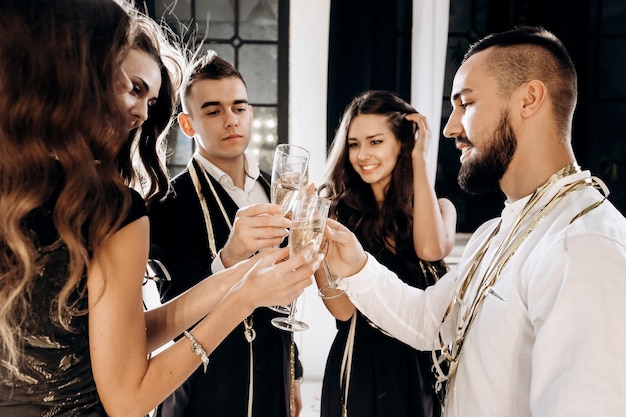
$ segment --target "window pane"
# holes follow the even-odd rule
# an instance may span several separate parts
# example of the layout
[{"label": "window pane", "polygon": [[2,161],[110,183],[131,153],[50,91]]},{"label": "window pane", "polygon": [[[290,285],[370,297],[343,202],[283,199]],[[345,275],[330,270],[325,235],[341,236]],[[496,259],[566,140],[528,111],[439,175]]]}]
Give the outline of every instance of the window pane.
[{"label": "window pane", "polygon": [[245,44],[240,48],[239,55],[239,69],[246,81],[248,88],[249,98],[251,103],[275,104],[277,101],[277,62],[278,54],[277,45],[253,45]]},{"label": "window pane", "polygon": [[278,41],[278,17],[277,0],[240,0],[240,24],[239,33],[241,38],[245,40],[248,39]]},{"label": "window pane", "polygon": [[233,65],[235,65],[235,50],[231,44],[218,43],[212,42],[205,42],[203,45],[203,50],[205,51],[211,49],[215,51],[217,55]]},{"label": "window pane", "polygon": [[[278,6],[279,0],[155,0],[155,17],[158,21],[162,16],[175,30],[186,27],[186,35],[193,33],[197,42],[203,39],[201,56],[209,49],[215,50],[217,55],[236,66],[242,74],[247,83],[249,99],[254,108],[254,125],[248,153],[258,159],[262,170],[271,171],[275,147],[279,141],[278,134]],[[181,132],[177,125],[169,133],[168,154],[168,166],[173,176],[186,166],[194,151],[194,143]]]},{"label": "window pane", "polygon": [[253,107],[254,115],[254,119],[251,139],[248,148],[248,152],[255,157],[259,161],[261,169],[267,172],[271,172],[275,148],[278,142],[277,127],[277,111],[276,107]]},{"label": "window pane", "polygon": [[230,0],[204,0],[195,2],[196,13],[195,14],[198,25],[201,30],[200,34],[204,35],[206,32],[206,24],[208,21],[208,37],[214,39],[231,39],[234,35],[234,21],[235,19],[234,8]]}]

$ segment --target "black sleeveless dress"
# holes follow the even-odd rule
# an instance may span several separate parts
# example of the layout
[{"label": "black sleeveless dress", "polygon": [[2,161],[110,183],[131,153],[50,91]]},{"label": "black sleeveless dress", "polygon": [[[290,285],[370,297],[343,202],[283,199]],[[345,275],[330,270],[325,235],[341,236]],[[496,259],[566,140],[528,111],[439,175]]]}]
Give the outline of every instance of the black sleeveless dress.
[{"label": "black sleeveless dress", "polygon": [[[370,322],[357,309],[355,331],[347,405],[347,417],[437,417],[441,415],[441,406],[434,387],[431,352],[420,352],[386,334]],[[321,417],[341,417],[343,394],[340,383],[342,362],[350,328],[350,320],[344,322],[337,320],[337,333],[330,350],[327,360],[323,382],[321,400]],[[384,248],[363,248],[376,257],[379,262],[397,274],[400,279],[412,286],[424,288],[426,280],[419,260],[415,254],[413,248],[398,248],[398,254]],[[440,276],[445,270],[445,266],[442,262],[437,271]],[[363,244],[364,241],[357,231],[356,235]]]},{"label": "black sleeveless dress", "polygon": [[[88,318],[86,314],[67,317],[74,332],[67,332],[50,312],[54,312],[53,296],[58,293],[67,277],[69,254],[65,245],[60,242],[52,221],[50,211],[44,208],[31,217],[32,229],[39,239],[44,268],[38,274],[31,292],[31,310],[23,324],[23,360],[17,369],[8,367],[4,362],[0,362],[0,417],[44,417],[105,416],[97,393],[90,360],[88,333]],[[132,205],[122,227],[147,214],[144,202],[139,194],[132,190]],[[87,297],[80,298],[76,292],[70,299],[77,302],[77,310],[87,310]]]}]

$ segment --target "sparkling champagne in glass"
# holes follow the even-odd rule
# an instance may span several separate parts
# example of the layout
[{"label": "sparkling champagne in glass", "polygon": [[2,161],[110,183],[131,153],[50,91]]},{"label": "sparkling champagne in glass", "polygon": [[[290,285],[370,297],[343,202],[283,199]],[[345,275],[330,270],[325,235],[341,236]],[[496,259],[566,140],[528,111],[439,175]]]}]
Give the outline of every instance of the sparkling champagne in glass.
[{"label": "sparkling champagne in glass", "polygon": [[307,150],[299,146],[290,144],[280,144],[276,148],[272,171],[271,184],[271,202],[282,206],[284,213],[288,213],[291,209],[300,189],[306,184],[305,179],[307,177],[310,154]]},{"label": "sparkling champagne in glass", "polygon": [[[308,165],[310,157],[309,151],[299,146],[290,144],[279,144],[276,148],[274,158],[271,179],[271,184],[270,199],[272,203],[281,205],[285,214],[291,211],[293,204],[297,198],[301,189],[305,186],[308,179]],[[269,308],[283,314],[289,314],[289,306],[273,306]]]},{"label": "sparkling champagne in glass", "polygon": [[[307,195],[296,201],[292,211],[292,222],[289,237],[290,256],[292,257],[308,247],[312,247],[315,252],[319,251],[320,246],[323,238],[324,229],[330,205],[330,200],[321,198],[316,195]],[[308,329],[308,325],[301,321],[295,319],[296,305],[296,299],[289,306],[289,313],[287,317],[278,317],[271,320],[272,324],[276,327],[288,331],[300,331]]]}]

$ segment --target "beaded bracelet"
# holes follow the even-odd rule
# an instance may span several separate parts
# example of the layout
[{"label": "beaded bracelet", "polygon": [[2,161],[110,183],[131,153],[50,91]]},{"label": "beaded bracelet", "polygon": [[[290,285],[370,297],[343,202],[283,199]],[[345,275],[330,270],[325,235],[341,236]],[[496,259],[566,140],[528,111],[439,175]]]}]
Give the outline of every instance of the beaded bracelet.
[{"label": "beaded bracelet", "polygon": [[190,349],[191,352],[199,356],[200,356],[204,368],[204,372],[206,374],[209,363],[209,358],[206,352],[190,332],[184,331],[184,335],[190,340],[192,345]]}]

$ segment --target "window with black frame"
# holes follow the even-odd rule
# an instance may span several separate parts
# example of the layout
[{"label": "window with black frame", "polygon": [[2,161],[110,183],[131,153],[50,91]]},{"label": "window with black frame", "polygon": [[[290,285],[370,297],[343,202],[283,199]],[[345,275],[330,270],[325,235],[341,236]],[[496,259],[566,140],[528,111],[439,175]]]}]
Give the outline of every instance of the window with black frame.
[{"label": "window with black frame", "polygon": [[[174,31],[186,39],[193,38],[193,47],[216,50],[217,54],[237,67],[246,81],[250,103],[254,110],[253,130],[248,152],[258,160],[263,170],[270,171],[276,144],[287,142],[288,74],[288,0],[191,0],[185,1],[155,0],[148,8],[153,18],[167,22]],[[168,166],[173,176],[184,168],[194,151],[194,142],[174,126],[169,135],[168,146]]]}]

